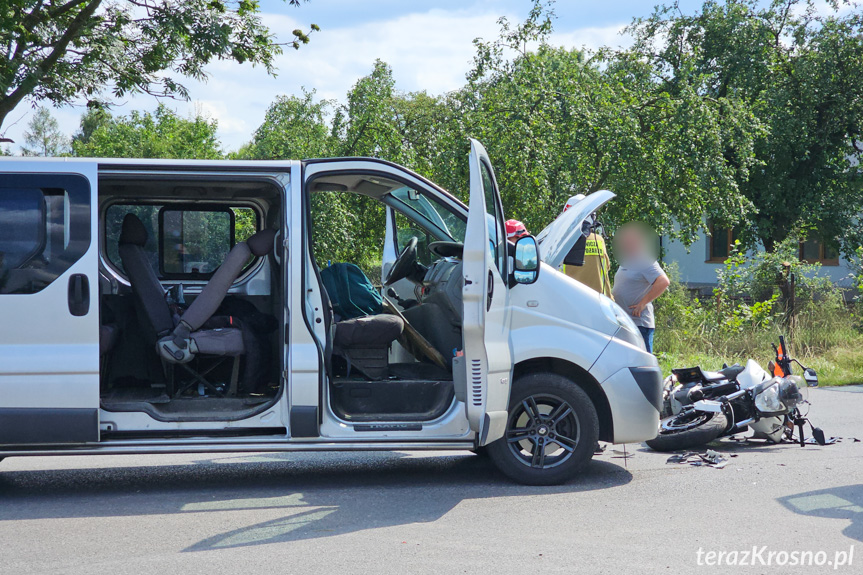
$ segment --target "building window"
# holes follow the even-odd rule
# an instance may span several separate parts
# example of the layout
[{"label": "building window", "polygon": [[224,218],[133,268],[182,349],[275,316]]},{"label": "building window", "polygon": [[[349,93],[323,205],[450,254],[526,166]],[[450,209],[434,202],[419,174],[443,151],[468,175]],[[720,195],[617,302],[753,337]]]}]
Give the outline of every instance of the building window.
[{"label": "building window", "polygon": [[839,266],[839,251],[837,242],[833,241],[825,241],[817,235],[812,235],[804,241],[800,243],[799,252],[799,258],[808,263],[819,263],[825,266]]},{"label": "building window", "polygon": [[710,236],[707,243],[707,262],[724,262],[731,253],[737,233],[733,229],[709,223]]}]

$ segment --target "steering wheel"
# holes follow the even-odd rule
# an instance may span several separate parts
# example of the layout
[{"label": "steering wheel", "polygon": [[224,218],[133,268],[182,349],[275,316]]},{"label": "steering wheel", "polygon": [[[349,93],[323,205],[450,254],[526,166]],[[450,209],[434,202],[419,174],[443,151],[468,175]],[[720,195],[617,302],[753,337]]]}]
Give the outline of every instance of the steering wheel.
[{"label": "steering wheel", "polygon": [[431,253],[440,257],[448,258],[452,257],[460,259],[463,257],[464,246],[461,242],[449,241],[436,241],[429,244],[428,248]]},{"label": "steering wheel", "polygon": [[417,261],[417,249],[418,237],[412,237],[394,263],[387,274],[384,284],[388,286],[402,279],[407,277],[414,271]]}]

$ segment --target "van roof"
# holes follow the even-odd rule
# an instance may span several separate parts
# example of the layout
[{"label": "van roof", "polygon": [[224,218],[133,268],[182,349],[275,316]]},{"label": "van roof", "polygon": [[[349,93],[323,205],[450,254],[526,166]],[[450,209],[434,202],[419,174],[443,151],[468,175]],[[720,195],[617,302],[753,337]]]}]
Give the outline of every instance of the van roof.
[{"label": "van roof", "polygon": [[73,164],[97,164],[101,166],[195,166],[203,167],[227,166],[247,168],[253,166],[282,167],[280,168],[290,167],[295,160],[234,160],[222,159],[208,160],[186,159],[147,159],[125,158],[55,157],[8,156],[0,158],[0,162],[10,163],[15,162],[23,162],[52,163],[61,162]]}]

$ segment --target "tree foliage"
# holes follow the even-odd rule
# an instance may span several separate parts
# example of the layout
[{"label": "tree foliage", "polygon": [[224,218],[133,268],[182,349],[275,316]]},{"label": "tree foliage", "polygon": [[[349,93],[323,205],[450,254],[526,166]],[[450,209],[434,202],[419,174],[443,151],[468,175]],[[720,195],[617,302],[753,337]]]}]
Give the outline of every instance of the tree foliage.
[{"label": "tree foliage", "polygon": [[105,111],[90,111],[82,117],[81,129],[72,142],[73,153],[78,156],[95,157],[209,159],[219,159],[223,157],[217,133],[218,126],[216,121],[205,117],[199,113],[190,118],[184,118],[160,103],[154,113],[133,111],[129,116],[113,117]]},{"label": "tree foliage", "polygon": [[674,6],[659,7],[651,17],[637,22],[631,27],[636,39],[634,50],[644,56],[656,72],[657,82],[670,87],[697,80],[707,98],[735,98],[755,115],[764,128],[756,133],[754,149],[756,167],[738,176],[739,190],[754,208],[748,226],[742,226],[745,240],[760,240],[769,250],[796,230],[811,228],[824,238],[843,237],[846,251],[852,251],[862,238],[859,217],[863,202],[859,164],[863,154],[863,15],[859,10],[839,11],[846,3],[835,2],[826,14],[817,10],[814,2],[803,0],[732,0],[722,3],[710,0],[694,15],[681,14]]},{"label": "tree foliage", "polygon": [[[552,14],[538,1],[526,22],[514,26],[502,18],[500,39],[488,42],[477,40],[475,61],[464,88],[443,96],[397,91],[391,68],[378,60],[370,74],[357,82],[343,104],[312,101],[308,93],[301,99],[281,99],[270,108],[251,145],[258,157],[279,157],[278,152],[310,149],[304,132],[292,124],[307,114],[322,155],[375,156],[406,165],[466,200],[468,185],[467,161],[468,137],[476,137],[486,145],[496,169],[506,211],[537,232],[559,213],[569,195],[610,188],[621,197],[608,211],[609,225],[633,218],[647,221],[662,231],[675,233],[688,240],[704,225],[704,213],[728,220],[742,219],[749,205],[737,189],[751,167],[754,136],[760,123],[735,97],[705,97],[703,85],[692,80],[672,89],[656,81],[652,67],[632,51],[589,54],[548,44]],[[355,231],[361,243],[382,236],[379,206],[345,206],[370,227]],[[322,136],[329,111],[333,110],[329,136]],[[672,219],[681,223],[672,229]]]},{"label": "tree foliage", "polygon": [[[8,114],[25,99],[63,104],[83,97],[91,105],[100,105],[106,98],[118,98],[130,93],[142,92],[158,96],[187,97],[187,90],[176,78],[206,79],[205,65],[216,59],[263,65],[269,73],[274,73],[274,59],[283,47],[261,19],[259,3],[255,0],[133,0],[117,1],[95,0],[6,0],[0,10],[0,127]],[[309,41],[308,34],[296,29],[288,45],[296,48]],[[299,5],[300,0],[286,0],[292,5]]]},{"label": "tree foliage", "polygon": [[57,121],[46,108],[40,107],[36,111],[28,124],[27,130],[24,134],[24,143],[21,150],[24,156],[60,156],[68,152],[68,140],[60,129]]},{"label": "tree foliage", "polygon": [[[502,19],[502,37],[491,43],[477,41],[477,55],[467,86],[457,94],[464,121],[464,131],[487,143],[509,211],[535,230],[558,214],[571,193],[588,193],[607,187],[620,196],[605,214],[611,224],[633,219],[646,221],[659,230],[679,234],[688,241],[702,225],[705,212],[731,218],[742,216],[746,206],[737,192],[737,175],[746,173],[750,163],[751,134],[758,122],[736,100],[704,97],[700,83],[682,83],[673,90],[654,81],[653,70],[636,52],[603,50],[593,54],[552,46],[546,41],[551,28],[550,14],[537,2],[527,22],[514,27]],[[729,162],[723,153],[729,148],[736,150],[736,163]],[[679,228],[672,229],[671,220],[679,222]]]},{"label": "tree foliage", "polygon": [[331,110],[332,103],[326,100],[315,101],[313,92],[304,92],[302,96],[278,96],[267,110],[263,122],[255,131],[252,142],[236,156],[253,159],[287,159],[328,157],[334,153],[327,117]]},{"label": "tree foliage", "polygon": [[[859,215],[863,207],[859,163],[863,156],[863,16],[858,9],[816,10],[808,0],[707,0],[699,11],[686,15],[675,6],[661,7],[628,28],[635,42],[627,49],[590,52],[558,47],[550,42],[553,14],[548,4],[536,0],[526,21],[516,24],[501,18],[499,38],[475,41],[476,54],[464,87],[444,95],[399,91],[389,65],[377,60],[368,75],[358,80],[341,102],[317,99],[314,92],[276,98],[250,142],[230,157],[272,159],[342,156],[375,156],[403,164],[467,200],[469,136],[484,142],[494,163],[507,215],[522,220],[536,233],[557,215],[570,195],[609,188],[619,196],[602,214],[608,228],[629,220],[641,220],[688,243],[705,227],[706,218],[738,230],[745,246],[760,240],[770,251],[789,236],[843,237],[846,252],[861,244]],[[219,157],[214,122],[199,118],[185,120],[163,107],[153,115],[136,113],[121,119],[97,108],[86,113],[72,146],[76,154],[154,157]],[[354,194],[316,194],[316,236],[330,259],[369,260],[379,252],[383,236],[383,212],[380,204]]]}]

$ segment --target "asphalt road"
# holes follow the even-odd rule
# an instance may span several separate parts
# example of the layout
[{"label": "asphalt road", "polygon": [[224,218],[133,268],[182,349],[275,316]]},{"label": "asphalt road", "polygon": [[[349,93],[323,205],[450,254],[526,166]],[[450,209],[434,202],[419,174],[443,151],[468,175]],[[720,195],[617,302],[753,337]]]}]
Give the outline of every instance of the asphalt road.
[{"label": "asphalt road", "polygon": [[[842,436],[845,441],[831,446],[757,446],[720,441],[718,450],[736,455],[724,469],[666,464],[666,456],[629,444],[626,459],[609,447],[581,477],[562,487],[543,488],[516,486],[499,475],[485,458],[467,453],[261,454],[229,456],[114,456],[5,459],[0,465],[0,573],[14,575],[33,573],[190,574],[298,573],[391,574],[440,573],[778,573],[863,572],[863,443],[852,443],[851,437],[863,438],[863,387],[813,390],[810,416],[830,436]],[[736,554],[738,564],[747,550],[755,567],[735,567],[706,565],[710,551]],[[852,566],[789,566],[795,551],[800,561],[852,561]],[[772,565],[763,564],[773,551]]]}]

